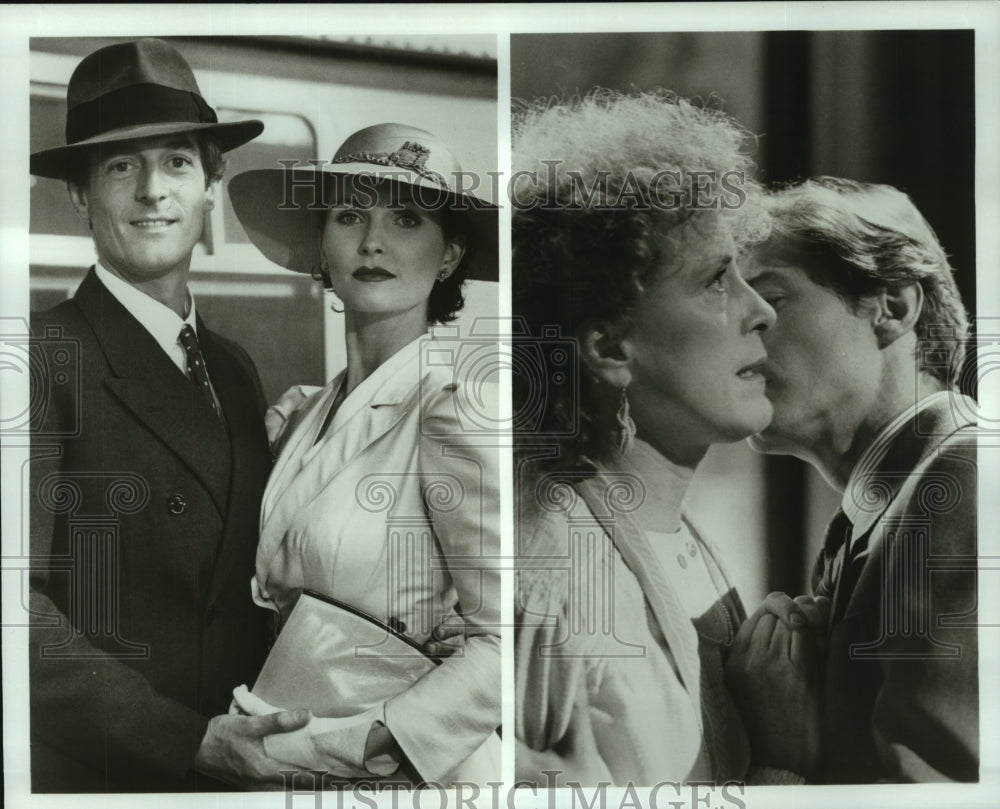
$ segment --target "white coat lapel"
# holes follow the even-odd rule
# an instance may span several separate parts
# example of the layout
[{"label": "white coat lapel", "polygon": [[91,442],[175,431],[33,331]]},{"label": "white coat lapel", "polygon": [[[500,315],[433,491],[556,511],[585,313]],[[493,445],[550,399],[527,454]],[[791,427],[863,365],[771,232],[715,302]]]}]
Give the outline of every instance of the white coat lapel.
[{"label": "white coat lapel", "polygon": [[[340,377],[325,389],[313,409],[296,428],[278,462],[282,467],[274,471],[279,477],[265,499],[257,558],[257,579],[264,585],[267,566],[277,551],[292,518],[368,447],[386,433],[417,405],[419,388],[418,361],[422,337],[397,352],[344,399],[323,437],[316,440],[339,388]],[[352,492],[344,492],[345,497],[354,497]]]},{"label": "white coat lapel", "polygon": [[290,435],[285,438],[279,454],[272,469],[262,502],[260,528],[262,532],[273,511],[274,505],[293,480],[302,462],[302,457],[312,447],[346,375],[346,371],[342,371],[318,393],[302,404],[306,411],[294,426]]}]

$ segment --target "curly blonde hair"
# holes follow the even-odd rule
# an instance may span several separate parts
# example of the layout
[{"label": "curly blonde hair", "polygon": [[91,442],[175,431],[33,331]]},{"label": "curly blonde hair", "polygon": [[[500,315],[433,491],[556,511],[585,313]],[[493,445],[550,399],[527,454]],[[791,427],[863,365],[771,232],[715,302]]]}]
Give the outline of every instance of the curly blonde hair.
[{"label": "curly blonde hair", "polygon": [[[679,243],[670,232],[699,217],[723,217],[740,250],[766,238],[770,222],[750,154],[756,139],[722,110],[717,98],[700,104],[665,90],[627,93],[598,89],[582,97],[518,102],[514,109],[511,180],[514,312],[534,338],[558,334],[570,343],[589,324],[602,322],[627,332],[641,297],[660,267],[671,261]],[[610,398],[594,381],[582,375],[577,392],[563,386],[538,397],[536,375],[515,374],[516,413],[521,402],[544,400],[543,412],[519,426],[522,437],[575,434],[569,455],[602,454],[611,446],[616,430],[615,416],[603,403]],[[545,368],[548,377],[562,371]],[[538,356],[524,360],[538,364]]]},{"label": "curly blonde hair", "polygon": [[[746,193],[757,195],[761,189],[751,180],[756,168],[747,150],[756,138],[720,109],[722,104],[716,97],[701,105],[666,90],[626,94],[599,88],[584,96],[562,101],[554,99],[514,102],[511,199],[517,212],[530,209],[610,210],[656,208],[682,221],[688,212],[717,209],[740,210],[746,206],[735,182],[747,183]],[[763,218],[758,208],[748,232],[757,236]],[[701,194],[693,194],[692,178],[701,177]],[[723,176],[731,178],[728,188],[720,188]]]}]

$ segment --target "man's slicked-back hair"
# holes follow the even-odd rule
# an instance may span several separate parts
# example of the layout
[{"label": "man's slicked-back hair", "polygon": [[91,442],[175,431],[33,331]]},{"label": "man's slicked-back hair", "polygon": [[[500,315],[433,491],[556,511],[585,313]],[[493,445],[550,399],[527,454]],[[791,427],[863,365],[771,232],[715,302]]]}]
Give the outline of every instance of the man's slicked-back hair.
[{"label": "man's slicked-back hair", "polygon": [[807,271],[815,282],[828,286],[854,305],[882,289],[898,289],[916,283],[922,288],[924,300],[916,325],[918,368],[948,386],[953,386],[964,357],[963,342],[968,330],[968,318],[948,258],[935,233],[906,194],[889,185],[863,183],[826,176],[809,179],[775,191],[768,202],[773,224],[770,237],[760,252],[762,257],[793,263]]}]

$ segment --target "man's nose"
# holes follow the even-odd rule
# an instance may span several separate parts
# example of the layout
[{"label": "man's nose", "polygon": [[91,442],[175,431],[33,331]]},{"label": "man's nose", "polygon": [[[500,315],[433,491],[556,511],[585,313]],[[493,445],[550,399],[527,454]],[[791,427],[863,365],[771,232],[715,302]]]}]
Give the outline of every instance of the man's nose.
[{"label": "man's nose", "polygon": [[776,313],[772,306],[760,296],[756,290],[743,280],[746,313],[745,320],[747,331],[758,331],[763,333],[774,327],[776,320]]},{"label": "man's nose", "polygon": [[137,180],[136,197],[139,201],[156,202],[165,198],[167,194],[167,179],[158,166],[144,166],[140,172]]},{"label": "man's nose", "polygon": [[751,316],[752,328],[761,332],[766,332],[773,328],[776,322],[776,313],[772,306],[752,290],[753,298],[754,299],[753,312]]}]

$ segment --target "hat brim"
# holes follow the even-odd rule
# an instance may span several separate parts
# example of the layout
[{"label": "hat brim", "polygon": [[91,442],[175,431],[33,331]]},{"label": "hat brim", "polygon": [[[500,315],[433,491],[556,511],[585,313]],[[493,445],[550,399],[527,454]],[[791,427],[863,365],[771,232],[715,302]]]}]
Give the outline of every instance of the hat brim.
[{"label": "hat brim", "polygon": [[343,181],[337,182],[338,177],[370,176],[375,180],[388,180],[414,186],[414,199],[426,201],[429,206],[440,206],[462,213],[470,229],[475,248],[463,265],[468,280],[498,281],[498,209],[496,205],[473,195],[445,191],[431,181],[405,169],[389,168],[383,170],[366,163],[335,164],[322,170],[310,169],[277,170],[273,169],[252,170],[235,176],[229,183],[228,189],[235,213],[252,243],[271,261],[294,272],[315,273],[319,265],[319,242],[315,217],[317,212],[328,209],[333,188],[343,188]]},{"label": "hat brim", "polygon": [[183,133],[201,133],[210,135],[224,152],[242,145],[259,136],[265,127],[262,121],[254,120],[224,123],[208,123],[172,122],[140,125],[108,131],[79,142],[38,152],[30,156],[30,174],[65,181],[72,173],[72,166],[93,147],[104,144]]}]

